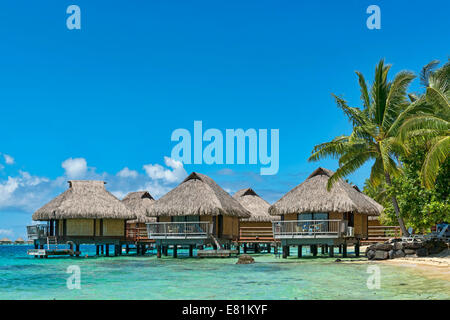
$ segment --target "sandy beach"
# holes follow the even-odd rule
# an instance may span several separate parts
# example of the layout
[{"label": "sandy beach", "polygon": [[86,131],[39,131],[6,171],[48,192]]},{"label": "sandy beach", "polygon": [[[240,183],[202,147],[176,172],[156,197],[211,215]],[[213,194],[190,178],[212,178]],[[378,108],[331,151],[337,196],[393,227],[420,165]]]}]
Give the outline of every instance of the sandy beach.
[{"label": "sandy beach", "polygon": [[[369,260],[347,261],[350,263],[379,263],[400,266],[407,268],[422,275],[422,276],[435,279],[440,279],[450,281],[450,249],[448,249],[438,254],[431,255],[426,257],[408,257],[384,260]],[[360,250],[364,253],[365,247]]]}]

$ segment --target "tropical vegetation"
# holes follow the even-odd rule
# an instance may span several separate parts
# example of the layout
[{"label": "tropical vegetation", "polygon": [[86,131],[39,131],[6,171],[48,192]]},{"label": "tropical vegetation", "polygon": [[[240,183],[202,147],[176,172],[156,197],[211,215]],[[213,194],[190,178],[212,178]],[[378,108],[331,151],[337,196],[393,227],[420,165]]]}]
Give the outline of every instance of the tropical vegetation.
[{"label": "tropical vegetation", "polygon": [[388,78],[390,67],[382,60],[376,65],[374,80],[370,87],[361,73],[357,72],[361,96],[362,108],[350,107],[343,98],[333,94],[337,105],[351,121],[353,129],[350,135],[339,136],[330,141],[315,146],[309,160],[316,161],[326,157],[338,158],[339,167],[329,181],[329,189],[337,180],[354,172],[367,162],[372,161],[370,178],[366,182],[364,191],[377,200],[386,208],[382,218],[389,224],[398,223],[404,235],[408,235],[407,226],[422,230],[437,222],[449,220],[449,183],[450,167],[448,163],[448,153],[450,149],[449,129],[450,109],[449,101],[450,91],[449,63],[436,70],[438,62],[433,61],[425,66],[420,73],[420,79],[425,88],[424,94],[407,94],[408,87],[415,78],[414,72],[400,71],[390,82]]}]

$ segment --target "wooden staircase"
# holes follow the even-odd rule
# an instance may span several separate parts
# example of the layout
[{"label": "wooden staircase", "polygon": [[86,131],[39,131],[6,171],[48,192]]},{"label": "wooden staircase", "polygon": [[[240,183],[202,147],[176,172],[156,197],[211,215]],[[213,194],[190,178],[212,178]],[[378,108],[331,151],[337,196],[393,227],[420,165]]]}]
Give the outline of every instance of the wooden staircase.
[{"label": "wooden staircase", "polygon": [[48,236],[47,239],[47,250],[52,250],[51,247],[52,246],[54,246],[53,250],[57,250],[58,248],[57,237],[55,236]]}]

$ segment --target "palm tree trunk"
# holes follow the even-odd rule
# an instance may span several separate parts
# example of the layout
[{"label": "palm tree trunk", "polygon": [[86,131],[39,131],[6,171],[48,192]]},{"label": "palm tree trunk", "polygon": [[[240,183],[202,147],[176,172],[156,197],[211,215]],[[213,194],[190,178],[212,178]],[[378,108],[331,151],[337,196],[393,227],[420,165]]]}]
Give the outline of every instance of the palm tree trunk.
[{"label": "palm tree trunk", "polygon": [[[403,236],[409,236],[409,232],[406,229],[403,219],[400,215],[400,211],[397,200],[395,195],[392,195],[391,199],[398,222],[402,232]],[[385,176],[386,182],[389,186],[393,186],[392,185],[391,179],[389,173],[385,172]]]}]

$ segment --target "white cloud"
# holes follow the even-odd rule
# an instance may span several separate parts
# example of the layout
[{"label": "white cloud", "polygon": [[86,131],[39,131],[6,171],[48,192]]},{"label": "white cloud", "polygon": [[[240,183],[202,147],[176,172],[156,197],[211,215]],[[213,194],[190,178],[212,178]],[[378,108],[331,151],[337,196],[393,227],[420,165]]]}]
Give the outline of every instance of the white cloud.
[{"label": "white cloud", "polygon": [[13,230],[11,229],[0,229],[0,235],[4,235],[11,236],[13,235]]},{"label": "white cloud", "polygon": [[149,177],[154,180],[161,180],[165,183],[172,183],[179,182],[187,176],[187,173],[183,167],[183,165],[181,162],[168,157],[164,157],[165,165],[172,169],[166,169],[162,166],[158,164],[152,164],[144,165],[143,167]]},{"label": "white cloud", "polygon": [[136,178],[138,176],[138,172],[133,170],[131,170],[127,167],[124,168],[116,174],[118,176],[122,178]]},{"label": "white cloud", "polygon": [[41,188],[41,185],[50,183],[50,180],[44,177],[33,176],[29,173],[24,171],[19,171],[19,175],[15,177],[8,177],[8,181],[0,182],[0,208],[20,208],[21,210],[36,209],[36,206],[41,204],[43,195],[45,195],[49,192],[44,188]]},{"label": "white cloud", "polygon": [[5,203],[11,199],[12,195],[17,188],[19,187],[19,183],[17,178],[8,177],[7,181],[3,183],[0,183],[0,204]]},{"label": "white cloud", "polygon": [[[142,190],[146,190],[150,192],[154,198],[158,198],[165,194],[187,175],[182,163],[165,157],[164,162],[164,166],[158,164],[146,165],[146,174],[131,170],[127,167],[115,174],[110,174],[106,172],[95,173],[95,168],[88,167],[87,161],[83,158],[70,158],[61,163],[66,173],[53,179],[49,179],[45,177],[35,176],[26,171],[19,170],[7,178],[0,177],[0,211],[9,212],[21,212],[30,214],[39,208],[59,194],[67,189],[67,180],[77,178],[103,180],[107,182],[106,188],[113,194],[120,199],[130,192]],[[2,227],[10,227],[6,225]]]},{"label": "white cloud", "polygon": [[9,155],[5,154],[3,154],[5,161],[6,164],[10,165],[14,164],[15,161],[13,157]]},{"label": "white cloud", "polygon": [[88,169],[87,165],[87,161],[83,158],[70,158],[62,162],[62,167],[65,169],[65,173],[68,178],[72,179],[81,178],[85,177]]}]

